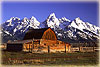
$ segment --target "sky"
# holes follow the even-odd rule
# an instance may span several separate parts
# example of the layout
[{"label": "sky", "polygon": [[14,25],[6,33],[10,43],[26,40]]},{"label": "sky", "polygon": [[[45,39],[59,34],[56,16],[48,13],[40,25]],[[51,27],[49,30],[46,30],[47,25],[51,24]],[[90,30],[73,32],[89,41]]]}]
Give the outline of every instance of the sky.
[{"label": "sky", "polygon": [[40,22],[46,21],[45,20],[51,13],[55,13],[56,17],[59,18],[66,17],[68,19],[73,20],[78,17],[81,17],[79,18],[85,22],[88,22],[97,26],[98,26],[98,14],[99,16],[98,9],[99,11],[98,4],[99,6],[98,2],[2,2],[2,22],[6,22],[4,21],[8,20],[12,17],[18,17],[22,19],[25,17],[30,18],[33,16],[37,18],[36,19]]}]

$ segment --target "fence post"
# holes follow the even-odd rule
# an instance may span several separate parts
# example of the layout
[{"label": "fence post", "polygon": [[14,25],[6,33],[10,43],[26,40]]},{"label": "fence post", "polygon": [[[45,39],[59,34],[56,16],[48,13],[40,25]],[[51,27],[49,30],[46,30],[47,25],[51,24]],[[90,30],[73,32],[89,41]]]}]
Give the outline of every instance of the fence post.
[{"label": "fence post", "polygon": [[33,48],[34,50],[34,37],[33,40],[32,44],[33,43],[32,49]]},{"label": "fence post", "polygon": [[68,53],[69,51],[69,45],[68,47]]},{"label": "fence post", "polygon": [[94,45],[93,47],[93,53],[94,51]]},{"label": "fence post", "polygon": [[50,53],[50,46],[48,44],[48,53]]},{"label": "fence post", "polygon": [[31,45],[31,54],[32,52],[32,48],[33,50],[32,45],[31,43],[30,47]]},{"label": "fence post", "polygon": [[80,45],[79,47],[79,53],[80,51]]},{"label": "fence post", "polygon": [[65,54],[66,52],[66,42],[65,44]]},{"label": "fence post", "polygon": [[29,45],[29,53],[30,51],[30,43]]},{"label": "fence post", "polygon": [[29,45],[29,52],[31,52],[30,43]]}]

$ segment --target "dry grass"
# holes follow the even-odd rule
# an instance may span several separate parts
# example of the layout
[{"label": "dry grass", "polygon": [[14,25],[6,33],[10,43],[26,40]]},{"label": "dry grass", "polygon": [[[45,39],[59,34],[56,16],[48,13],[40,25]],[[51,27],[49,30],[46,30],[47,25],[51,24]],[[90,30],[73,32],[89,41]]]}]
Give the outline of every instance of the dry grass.
[{"label": "dry grass", "polygon": [[18,52],[12,52],[2,51],[2,64],[5,65],[97,65],[98,63],[98,52],[87,52],[83,53],[79,52],[75,53],[32,53]]}]

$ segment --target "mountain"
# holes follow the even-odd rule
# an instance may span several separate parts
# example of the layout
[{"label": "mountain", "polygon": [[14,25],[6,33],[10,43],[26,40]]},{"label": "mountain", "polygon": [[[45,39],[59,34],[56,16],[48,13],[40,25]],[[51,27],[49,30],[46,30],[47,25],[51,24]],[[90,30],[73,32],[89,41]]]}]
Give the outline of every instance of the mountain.
[{"label": "mountain", "polygon": [[23,38],[25,34],[25,32],[26,32],[31,28],[35,28],[33,29],[39,28],[40,24],[40,22],[36,20],[36,18],[32,16],[30,19],[26,18],[26,17],[21,20],[19,19],[21,18],[13,17],[9,19],[11,20],[8,20],[4,23],[0,26],[2,26],[2,31],[1,29],[2,33],[1,35],[2,37],[2,41],[7,42],[9,40],[19,40],[23,39]]},{"label": "mountain", "polygon": [[26,18],[21,19],[17,17],[13,17],[9,19],[11,20],[8,20],[2,24],[1,23],[2,28],[1,29],[1,33],[0,31],[2,38],[3,42],[7,42],[9,40],[19,40],[23,39],[24,36],[27,31],[31,28],[32,28],[36,29],[49,27],[53,29],[55,32],[58,38],[58,39],[69,42],[83,42],[90,41],[94,41],[94,42],[99,40],[100,32],[100,28],[87,22],[82,21],[79,17],[75,18],[74,20],[70,20],[64,17],[60,18],[57,18],[55,14],[56,13],[51,13],[44,22],[40,22],[34,17],[33,16],[29,19],[25,17]]}]

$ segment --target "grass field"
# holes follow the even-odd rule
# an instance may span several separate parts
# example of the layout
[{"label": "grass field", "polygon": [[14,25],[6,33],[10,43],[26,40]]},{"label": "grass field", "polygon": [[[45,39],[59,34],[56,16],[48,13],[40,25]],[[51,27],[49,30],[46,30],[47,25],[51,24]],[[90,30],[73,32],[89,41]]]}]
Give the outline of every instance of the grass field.
[{"label": "grass field", "polygon": [[5,65],[97,65],[99,60],[97,59],[99,59],[98,54],[98,52],[87,52],[83,53],[79,52],[75,53],[32,53],[18,52],[12,52],[2,51],[2,64]]}]

